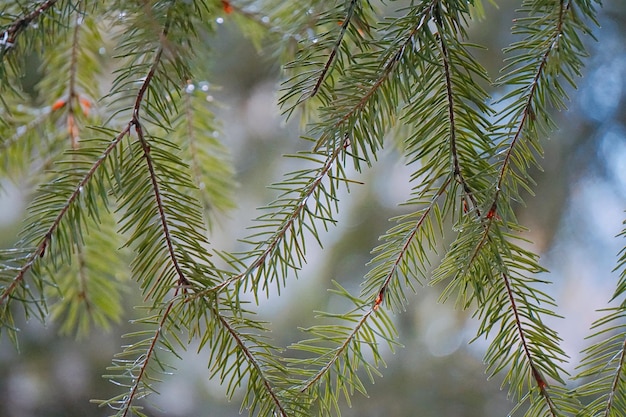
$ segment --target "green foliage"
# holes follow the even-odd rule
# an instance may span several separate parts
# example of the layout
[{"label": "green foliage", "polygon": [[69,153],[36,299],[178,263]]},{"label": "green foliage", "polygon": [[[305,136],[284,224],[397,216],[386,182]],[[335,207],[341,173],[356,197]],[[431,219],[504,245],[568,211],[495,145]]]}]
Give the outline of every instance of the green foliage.
[{"label": "green foliage", "polygon": [[[0,2],[0,75],[3,107],[0,113],[0,175],[14,178],[29,177],[33,188],[29,214],[19,241],[0,255],[0,332],[19,344],[17,309],[44,321],[57,320],[62,332],[88,336],[92,326],[108,328],[121,320],[125,294],[136,280],[144,301],[133,332],[105,376],[120,387],[117,396],[95,402],[112,408],[117,416],[144,415],[142,399],[158,390],[158,383],[174,369],[169,363],[193,342],[209,352],[208,375],[224,386],[229,397],[243,390],[242,408],[257,416],[335,416],[381,374],[386,349],[395,350],[400,337],[389,313],[401,314],[419,284],[442,286],[442,299],[453,298],[480,321],[476,338],[487,338],[486,369],[490,375],[502,374],[517,407],[528,416],[626,415],[624,305],[609,309],[593,328],[601,340],[587,350],[580,377],[587,380],[579,389],[570,390],[559,335],[545,323],[555,313],[556,302],[546,292],[539,257],[528,249],[513,207],[534,184],[529,172],[542,152],[541,142],[555,126],[549,111],[565,108],[567,93],[581,74],[585,52],[583,36],[591,33],[597,3],[589,0],[524,0],[518,13],[502,76],[495,83],[475,55],[482,46],[472,43],[469,29],[485,12],[481,1],[433,0],[381,3],[364,0],[328,1],[45,1],[35,3]],[[218,140],[219,119],[209,98],[213,85],[197,76],[200,56],[211,54],[204,42],[217,19],[231,18],[259,45],[280,40],[274,51],[286,70],[280,102],[286,115],[302,114],[306,149],[289,156],[299,167],[271,186],[278,196],[262,210],[239,252],[211,250],[211,233],[220,216],[234,207],[236,184],[227,144]],[[337,283],[331,294],[349,304],[346,312],[318,312],[319,323],[303,329],[303,339],[283,348],[270,338],[270,325],[258,319],[254,310],[262,297],[278,297],[307,261],[307,247],[338,222],[340,192],[356,184],[356,173],[373,166],[384,147],[397,147],[411,173],[412,194],[374,249],[359,295]],[[29,99],[19,80],[34,58],[42,62],[39,81]],[[626,288],[626,275],[623,271],[613,299],[621,299]],[[494,104],[487,91],[495,86],[506,93]],[[623,251],[618,268],[624,271],[626,255]]]}]

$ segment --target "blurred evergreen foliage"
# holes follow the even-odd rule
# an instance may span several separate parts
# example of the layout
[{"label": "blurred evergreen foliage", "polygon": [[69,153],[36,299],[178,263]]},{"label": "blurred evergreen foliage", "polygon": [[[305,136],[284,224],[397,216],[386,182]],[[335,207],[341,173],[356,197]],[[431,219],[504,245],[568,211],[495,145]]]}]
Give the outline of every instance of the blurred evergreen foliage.
[{"label": "blurred evergreen foliage", "polygon": [[[27,205],[20,233],[8,226],[0,254],[0,376],[1,416],[163,415],[232,415],[240,408],[258,416],[431,415],[621,416],[626,414],[624,301],[626,253],[619,253],[612,299],[588,333],[594,337],[579,360],[570,359],[555,323],[561,312],[539,258],[556,238],[581,166],[598,171],[620,187],[620,175],[608,167],[609,153],[619,161],[619,100],[603,102],[625,82],[600,71],[608,65],[619,74],[624,9],[620,1],[551,0],[483,2],[478,0],[367,1],[192,0],[142,1],[49,0],[24,2],[0,1],[0,173],[3,189],[15,197],[5,205],[14,212]],[[597,84],[610,83],[605,89],[582,82],[582,92],[574,91],[588,61]],[[563,114],[570,96],[584,98]],[[237,399],[235,412],[219,399]],[[600,125],[614,136],[593,134]],[[598,25],[608,26],[609,37],[603,38]],[[476,341],[470,348],[458,348],[467,339]],[[615,51],[602,61],[602,47]],[[103,374],[109,385],[92,379]],[[484,368],[475,357],[484,354]]]}]

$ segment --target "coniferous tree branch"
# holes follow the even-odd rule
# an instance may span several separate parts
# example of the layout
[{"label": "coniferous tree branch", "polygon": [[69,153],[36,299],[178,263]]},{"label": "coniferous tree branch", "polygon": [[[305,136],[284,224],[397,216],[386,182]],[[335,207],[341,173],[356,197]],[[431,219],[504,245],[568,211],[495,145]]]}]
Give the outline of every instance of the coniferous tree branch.
[{"label": "coniferous tree branch", "polygon": [[480,217],[480,208],[472,190],[468,184],[461,169],[459,154],[457,147],[457,127],[455,119],[455,95],[453,91],[453,82],[452,78],[450,57],[444,36],[444,31],[440,9],[438,6],[434,10],[434,17],[438,30],[438,38],[441,50],[441,58],[445,80],[446,97],[448,104],[449,131],[450,141],[450,152],[452,157],[453,173],[455,179],[461,186],[465,195],[462,198],[464,202],[467,197],[471,203],[473,211],[475,211],[477,216]]},{"label": "coniferous tree branch", "polygon": [[516,326],[522,348],[527,359],[529,368],[539,390],[546,402],[550,411],[551,415],[555,417],[559,415],[554,403],[547,389],[548,385],[544,377],[537,367],[535,361],[535,356],[530,349],[527,341],[526,332],[517,305],[513,288],[512,288],[509,276],[504,271],[501,276],[506,288],[509,301],[514,317],[514,321]]},{"label": "coniferous tree branch", "polygon": [[[61,165],[32,205],[25,237],[15,251],[1,251],[0,321],[14,339],[10,300],[20,300],[45,315],[45,274],[76,273],[73,280],[58,279],[59,297],[75,291],[88,315],[97,312],[102,280],[92,281],[91,250],[108,231],[110,196],[117,200],[117,218],[135,256],[131,266],[145,298],[147,315],[136,322],[150,327],[127,336],[137,338],[114,361],[115,380],[129,390],[100,404],[114,406],[120,415],[143,414],[136,402],[154,390],[155,372],[167,370],[158,349],[174,356],[187,346],[179,336],[186,334],[210,349],[209,373],[227,387],[228,397],[245,384],[243,406],[253,415],[290,417],[339,415],[341,400],[350,404],[352,394],[366,391],[360,377],[364,371],[372,381],[383,361],[380,343],[395,347],[396,331],[386,312],[399,312],[408,304],[404,291],[428,275],[432,254],[441,250],[446,224],[458,233],[431,281],[450,280],[441,298],[455,294],[463,309],[473,305],[480,324],[477,336],[494,336],[484,358],[491,375],[508,369],[505,378],[520,405],[530,397],[528,416],[557,416],[581,410],[562,388],[564,354],[557,334],[541,318],[553,314],[554,300],[539,289],[537,256],[516,244],[521,229],[510,204],[520,198],[520,189],[531,189],[532,181],[527,171],[541,151],[539,140],[552,126],[547,107],[561,108],[567,96],[559,78],[573,85],[585,52],[578,34],[589,32],[581,18],[595,19],[591,0],[524,0],[522,7],[529,15],[517,21],[514,31],[526,37],[509,49],[520,54],[510,59],[500,85],[517,87],[502,99],[509,102],[494,125],[494,111],[481,84],[490,82],[465,40],[473,6],[480,9],[480,1],[438,0],[411,3],[399,14],[376,21],[380,17],[370,3],[357,0],[286,2],[267,0],[249,12],[245,3],[164,1],[113,2],[104,6],[108,18],[120,11],[116,78],[110,91],[106,126],[93,131],[110,139],[79,139],[91,105],[101,95],[83,84],[84,39],[92,34],[79,28],[88,4],[82,1],[70,12],[61,6],[70,44],[65,65],[69,79],[41,97],[47,104],[60,97],[45,113],[10,116],[1,128],[11,132],[0,146],[25,156],[29,147],[45,154],[26,130],[63,116],[66,128],[62,138],[50,136],[48,146],[56,148],[47,161]],[[306,165],[273,186],[280,196],[263,209],[242,253],[219,253],[231,266],[226,272],[211,263],[203,211],[230,201],[213,197],[231,183],[228,175],[221,184],[210,177],[230,172],[226,164],[207,167],[206,156],[194,151],[210,143],[219,155],[219,142],[202,138],[214,123],[210,109],[198,110],[188,87],[195,86],[191,50],[199,31],[209,30],[216,17],[233,13],[249,17],[290,40],[300,37],[300,51],[288,69],[291,74],[281,101],[288,114],[296,108],[317,113],[306,134],[312,150],[291,155]],[[267,327],[244,308],[246,292],[269,295],[272,284],[280,291],[306,261],[308,237],[321,244],[320,229],[335,224],[339,209],[338,190],[352,185],[347,165],[352,162],[356,170],[371,165],[395,128],[399,132],[414,186],[406,205],[411,213],[397,217],[372,254],[371,269],[357,298],[340,286],[333,292],[353,305],[346,314],[319,313],[325,323],[304,329],[312,337],[289,346],[307,357],[284,361],[277,348],[265,339]],[[621,406],[625,338],[620,334],[588,351],[589,377],[597,378],[576,394],[604,394],[582,410],[612,416]],[[52,315],[71,323],[77,303],[59,303]],[[48,0],[20,18],[40,19],[57,6]],[[602,325],[624,317],[621,308],[603,318]],[[276,20],[259,15],[275,4]],[[205,179],[212,197],[200,197]],[[25,283],[31,273],[35,291]],[[204,126],[193,119],[207,115]],[[65,161],[58,148],[69,149]],[[0,33],[8,40],[10,26]]]},{"label": "coniferous tree branch", "polygon": [[[146,92],[151,81],[154,76],[154,72],[159,62],[162,52],[160,48],[156,55],[153,66],[146,76],[137,94],[133,108],[133,117],[111,142],[97,161],[95,161],[86,174],[78,184],[59,213],[48,230],[45,234],[33,253],[32,258],[25,264],[23,269],[14,281],[15,285],[19,284],[36,259],[45,255],[46,249],[60,223],[70,208],[76,201],[85,187],[87,186],[96,172],[111,154],[124,137],[129,134],[136,120]],[[11,291],[5,291],[0,298],[3,302]],[[70,81],[70,85],[73,85],[73,81]]]},{"label": "coniferous tree branch", "polygon": [[361,316],[348,334],[337,348],[333,349],[331,357],[325,363],[310,379],[301,385],[303,385],[300,389],[301,392],[305,392],[309,390],[317,384],[319,384],[321,379],[327,374],[331,372],[331,368],[340,360],[344,357],[359,332],[370,316],[372,314],[378,309],[382,302],[382,297],[380,298],[376,298],[369,309]]},{"label": "coniferous tree branch", "polygon": [[[180,289],[176,289],[173,297],[165,306],[159,315],[152,335],[146,340],[127,346],[123,353],[118,355],[118,359],[114,359],[114,365],[108,370],[121,370],[124,374],[112,376],[118,385],[127,387],[128,391],[108,400],[99,400],[93,401],[101,406],[108,406],[118,411],[115,416],[124,417],[131,415],[145,416],[140,412],[141,407],[134,406],[135,401],[148,395],[155,390],[151,385],[155,381],[152,375],[148,375],[150,363],[156,360],[157,349],[165,331],[169,327],[165,326],[175,302],[179,301],[177,296]],[[129,355],[135,354],[138,352],[142,353],[134,360],[121,358]],[[173,349],[166,345],[167,350],[174,354]],[[125,384],[124,380],[131,380],[130,385]]]},{"label": "coniferous tree branch", "polygon": [[357,3],[361,0],[350,0],[350,3],[347,8],[346,15],[341,24],[341,29],[336,41],[320,74],[310,94],[310,98],[316,95],[330,68],[333,63],[348,27],[351,23]]},{"label": "coniferous tree branch", "polygon": [[[428,21],[428,14],[432,12],[434,0],[430,6],[420,8],[421,15],[417,25],[412,26],[400,45],[394,45],[395,49],[394,53],[389,56],[377,79],[367,91],[360,95],[356,102],[352,102],[340,113],[332,112],[333,118],[331,127],[322,132],[311,155],[302,154],[302,158],[317,161],[317,153],[326,156],[326,161],[315,171],[311,172],[308,182],[303,183],[299,180],[292,183],[299,186],[302,192],[297,194],[292,200],[286,200],[282,197],[275,202],[282,207],[292,207],[291,211],[284,212],[283,220],[272,235],[261,234],[264,238],[255,243],[257,255],[244,271],[232,276],[213,288],[201,291],[200,295],[220,290],[227,287],[231,284],[249,278],[253,273],[256,277],[250,286],[255,292],[261,289],[268,290],[268,284],[259,285],[262,270],[265,276],[276,277],[276,273],[271,268],[267,271],[262,268],[267,261],[275,258],[274,253],[281,250],[283,240],[289,242],[288,233],[293,230],[299,230],[301,226],[296,225],[295,221],[310,213],[307,207],[307,202],[317,193],[324,180],[335,166],[337,161],[345,155],[354,145],[348,127],[357,123],[354,118],[361,118],[365,119],[369,116],[368,107],[371,103],[380,99],[380,91],[412,41],[414,36]],[[292,265],[297,268],[301,261],[301,253],[296,245],[295,254],[299,255],[295,263],[291,258],[294,254],[284,253],[283,257],[288,265]],[[285,185],[281,184],[275,186],[280,189],[289,189],[293,186],[286,180]],[[319,217],[325,224],[327,220],[332,220],[329,212]],[[332,140],[338,136],[341,132],[345,132],[343,137],[337,138],[340,142],[332,145]],[[304,177],[304,173],[298,172],[298,178]],[[341,177],[334,175],[335,181]],[[270,218],[274,221],[276,214]],[[318,197],[313,201],[321,201]],[[257,234],[251,237],[257,238]]]},{"label": "coniferous tree branch", "polygon": [[[156,173],[150,153],[151,149],[144,135],[143,129],[139,120],[138,112],[136,111],[133,116],[131,123],[134,127],[140,142],[145,160],[150,176],[150,181],[156,204],[165,242],[167,246],[168,255],[172,263],[177,275],[177,285],[183,287],[183,291],[186,291],[185,287],[189,287],[191,283],[186,277],[181,268],[178,261],[176,252],[175,252],[167,216],[166,215]],[[161,49],[157,54],[157,58],[154,59],[157,65],[161,54]],[[148,75],[147,80],[151,78],[150,76],[153,72]]]},{"label": "coniferous tree branch", "polygon": [[[279,248],[282,241],[287,238],[287,233],[291,230],[298,230],[300,226],[294,229],[296,220],[303,214],[309,214],[306,204],[318,190],[324,179],[335,165],[337,160],[347,151],[352,144],[349,134],[345,134],[340,143],[325,151],[330,153],[323,165],[311,174],[309,182],[304,184],[296,183],[302,187],[303,193],[292,200],[292,211],[285,214],[284,220],[279,224],[275,233],[261,241],[257,244],[257,252],[262,247],[258,245],[266,246],[254,259],[244,271],[232,276],[215,287],[200,292],[199,295],[215,292],[227,287],[232,284],[248,277],[264,265],[268,258],[273,258],[272,254]],[[362,109],[374,95],[391,72],[399,57],[388,62],[382,75],[366,94],[351,108],[339,118],[329,130],[320,137],[311,155],[303,154],[301,158],[317,161],[317,153],[324,155],[324,150],[320,148],[346,123],[350,123],[350,119]],[[277,203],[283,205],[288,204],[282,197]],[[331,220],[333,217],[321,216],[322,221]],[[276,272],[271,272],[264,271],[267,276],[275,276]],[[414,32],[411,33],[405,44],[400,50],[405,48]],[[259,285],[251,285],[250,287],[258,291]],[[297,266],[300,262],[293,263],[289,260],[288,264]],[[269,286],[265,284],[261,287],[267,290]],[[278,183],[277,188],[282,189],[282,185]],[[302,173],[298,173],[298,177],[303,177]],[[425,20],[422,20],[420,24],[424,24]],[[254,283],[259,283],[257,278]],[[296,253],[303,254],[297,250]],[[260,276],[258,271],[256,277]]]},{"label": "coniferous tree branch", "polygon": [[210,346],[210,357],[208,363],[210,378],[217,377],[226,388],[226,395],[231,399],[238,388],[245,384],[245,391],[241,409],[248,408],[250,415],[269,416],[304,416],[305,405],[285,383],[285,378],[289,378],[289,372],[283,364],[279,349],[269,343],[266,335],[269,331],[263,322],[250,318],[252,314],[237,297],[225,290],[218,295],[214,294],[204,297],[191,297],[186,295],[183,302],[177,305],[180,309],[172,313],[173,318],[177,316],[180,327],[188,329],[190,339],[197,339],[199,343],[199,350],[206,346]]},{"label": "coniferous tree branch", "polygon": [[367,298],[374,299],[372,303],[377,309],[385,303],[392,310],[398,312],[402,310],[407,301],[402,288],[399,284],[400,278],[404,275],[406,285],[414,291],[414,286],[409,279],[412,275],[420,283],[419,273],[424,277],[428,276],[423,266],[428,264],[428,249],[435,250],[435,240],[431,233],[435,230],[430,217],[434,216],[437,221],[437,226],[441,229],[441,215],[439,207],[439,199],[444,195],[453,177],[449,177],[441,185],[431,198],[430,203],[420,211],[399,217],[397,220],[399,224],[387,232],[382,238],[386,242],[372,250],[376,255],[369,264],[374,265],[365,278],[361,295]]},{"label": "coniferous tree branch", "polygon": [[[263,365],[249,346],[245,342],[250,339],[250,334],[246,335],[236,329],[224,316],[217,308],[213,308],[212,313],[217,319],[222,327],[228,332],[230,336],[235,342],[237,350],[242,352],[248,362],[254,370],[253,374],[258,376],[265,392],[269,397],[276,411],[272,412],[271,415],[279,415],[282,417],[287,417],[291,414],[288,413],[287,406],[283,404],[283,399],[280,398],[270,380],[265,374]],[[251,413],[254,412],[256,405],[260,400],[258,392],[249,390],[247,396],[249,403]],[[260,345],[257,340],[256,345]],[[243,406],[247,405],[244,402]]]},{"label": "coniferous tree branch", "polygon": [[26,28],[42,14],[45,13],[56,4],[58,0],[47,0],[29,12],[18,18],[6,29],[0,33],[0,59],[4,59],[6,52],[12,48],[16,44],[18,37]]},{"label": "coniferous tree branch", "polygon": [[[396,330],[384,310],[380,308],[383,300],[378,298],[364,303],[360,298],[352,296],[337,283],[337,289],[332,292],[353,304],[354,308],[346,313],[339,314],[327,313],[319,313],[319,317],[327,320],[328,324],[320,324],[303,330],[313,337],[291,345],[291,349],[312,355],[303,359],[287,359],[295,369],[294,373],[304,378],[293,387],[305,397],[299,400],[311,405],[306,415],[310,415],[315,412],[320,416],[340,415],[339,401],[343,397],[349,406],[351,402],[350,397],[357,391],[366,396],[367,392],[358,372],[363,369],[373,384],[375,375],[380,376],[377,367],[385,363],[377,347],[383,341],[393,350],[395,346]],[[363,352],[366,347],[368,352]]]},{"label": "coniferous tree branch", "polygon": [[[618,306],[601,310],[603,316],[594,322],[591,329],[595,332],[588,338],[601,339],[583,350],[584,356],[579,367],[581,370],[575,379],[588,379],[582,385],[574,390],[574,394],[579,397],[588,400],[580,415],[588,415],[608,417],[615,417],[623,415],[623,411],[626,407],[626,326],[623,321],[626,316],[626,302],[623,298],[626,293],[626,248],[620,251],[618,263],[615,270],[621,270],[618,282],[610,301],[616,301],[621,302]],[[626,229],[623,229],[619,236],[626,237]]]},{"label": "coniferous tree branch", "polygon": [[[369,46],[364,38],[370,35],[368,12],[371,8],[370,3],[357,0],[344,5],[342,1],[330,3],[312,0],[309,12],[312,16],[312,22],[305,22],[305,31],[304,35],[294,34],[297,38],[305,37],[301,42],[302,48],[298,51],[294,60],[286,65],[285,69],[292,75],[285,83],[284,92],[279,102],[288,118],[296,108],[301,108],[305,117],[307,111],[319,105],[325,106],[333,102],[336,96],[333,88],[337,83],[332,75],[342,74],[345,69],[351,65],[350,59],[358,52]],[[306,101],[310,104],[301,107]]]},{"label": "coniferous tree branch", "polygon": [[0,296],[0,304],[8,303],[11,298],[13,293],[19,286],[23,285],[23,281],[27,272],[29,272],[37,260],[44,257],[54,235],[57,231],[61,222],[64,218],[70,209],[76,202],[84,189],[98,170],[104,163],[106,159],[114,150],[119,143],[130,130],[130,123],[111,142],[102,154],[101,158],[94,163],[77,185],[52,222],[50,226],[40,239],[17,274],[13,279],[10,285],[4,288]]},{"label": "coniferous tree branch", "polygon": [[[563,33],[563,27],[565,14],[570,10],[571,2],[564,0],[559,0],[556,23],[553,33],[547,41],[548,46],[542,56],[533,78],[529,85],[526,102],[521,109],[521,117],[517,123],[517,128],[515,131],[502,161],[500,171],[498,175],[493,202],[489,210],[491,216],[487,224],[488,228],[497,210],[498,199],[501,194],[501,190],[503,186],[503,182],[512,161],[513,153],[519,141],[523,140],[523,136],[528,134],[526,128],[530,118],[538,117],[535,113],[541,106],[537,94],[539,83],[547,79],[546,72],[546,67],[551,57],[559,47]],[[528,140],[534,140],[531,136]]]},{"label": "coniferous tree branch", "polygon": [[[257,239],[257,234],[245,239],[256,246],[254,259],[243,272],[233,275],[214,287],[199,292],[198,296],[220,291],[234,284],[244,280],[243,289],[251,288],[257,294],[260,290],[269,291],[269,281],[261,282],[263,278],[276,280],[279,289],[278,272],[275,268],[276,257],[282,257],[282,261],[297,270],[304,259],[304,251],[296,240],[300,234],[306,219],[318,218],[325,224],[332,221],[331,213],[321,213],[317,214],[311,211],[307,204],[309,200],[331,202],[333,199],[323,199],[319,197],[328,195],[322,182],[330,177],[333,169],[336,169],[336,161],[349,145],[349,138],[345,138],[343,146],[339,146],[322,162],[307,154],[303,154],[303,159],[320,163],[321,167],[300,173],[291,181],[301,186],[301,192],[292,197],[288,197],[289,188],[285,193],[275,204],[286,208],[282,214],[282,220],[276,222],[273,217],[278,217],[273,213],[271,222],[277,225],[276,230],[256,241],[252,241],[253,238]],[[342,179],[338,176],[333,176],[330,181],[338,181]],[[302,183],[299,177],[303,177],[308,182]],[[283,185],[279,184],[275,187],[281,189]],[[318,233],[311,229],[315,237]],[[244,282],[252,278],[252,282]],[[291,185],[286,181],[287,186]],[[292,254],[291,249],[295,249]]]}]

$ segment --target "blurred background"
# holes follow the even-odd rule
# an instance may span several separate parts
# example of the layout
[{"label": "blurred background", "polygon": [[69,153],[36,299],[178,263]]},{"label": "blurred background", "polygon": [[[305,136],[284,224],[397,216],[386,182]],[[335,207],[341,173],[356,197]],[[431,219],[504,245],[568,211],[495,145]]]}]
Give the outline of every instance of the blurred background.
[{"label": "blurred background", "polygon": [[[577,91],[572,91],[569,110],[554,114],[560,129],[544,142],[543,171],[536,171],[536,195],[519,208],[521,223],[530,229],[529,235],[552,284],[548,291],[558,302],[558,313],[566,318],[549,320],[564,340],[562,345],[572,361],[565,369],[575,374],[588,329],[613,292],[618,274],[612,271],[625,239],[614,237],[621,231],[626,203],[626,113],[624,106],[626,75],[626,1],[604,0],[599,15],[600,27],[593,28],[597,43],[587,38],[590,55]],[[419,287],[406,313],[394,317],[404,347],[386,355],[387,367],[374,386],[368,386],[369,400],[354,399],[353,408],[345,408],[345,416],[380,417],[476,417],[507,416],[513,404],[501,388],[501,377],[487,379],[482,361],[486,342],[467,343],[474,337],[477,323],[464,312],[437,301],[441,288]],[[271,200],[274,194],[265,187],[293,168],[293,161],[278,157],[303,148],[297,123],[286,123],[277,106],[280,67],[272,58],[271,45],[255,48],[226,14],[217,20],[217,33],[209,39],[213,53],[205,59],[205,79],[218,88],[209,93],[219,106],[222,129],[219,135],[232,154],[239,184],[236,210],[224,217],[211,238],[217,248],[236,249],[235,237],[244,237],[257,208]],[[136,315],[132,308],[138,293],[129,282],[126,320],[109,332],[96,330],[86,339],[59,336],[55,322],[45,326],[35,320],[22,324],[20,355],[6,339],[0,339],[0,417],[73,417],[109,415],[111,410],[97,408],[88,400],[108,398],[120,391],[101,376],[122,343],[120,336],[130,330],[127,321]],[[388,218],[402,212],[398,205],[409,195],[408,170],[393,149],[384,150],[376,166],[354,177],[365,183],[342,197],[339,226],[323,237],[324,251],[309,244],[308,264],[297,281],[292,280],[280,298],[273,297],[259,305],[259,314],[271,321],[278,344],[286,345],[300,337],[297,327],[313,323],[314,310],[337,309],[326,290],[334,279],[349,289],[357,289],[365,272],[370,250],[377,245],[379,236],[389,227]],[[196,354],[192,345],[182,361],[173,362],[179,371],[159,385],[161,394],[150,397],[148,411],[151,416],[239,416],[239,397],[227,402],[219,383],[208,380],[207,355]],[[488,47],[479,57],[495,79],[502,64],[501,50],[511,42],[510,29],[519,1],[498,0],[498,8],[486,3],[486,20],[470,30],[472,40]],[[18,182],[0,179],[0,247],[9,247],[15,242],[28,200]]]}]

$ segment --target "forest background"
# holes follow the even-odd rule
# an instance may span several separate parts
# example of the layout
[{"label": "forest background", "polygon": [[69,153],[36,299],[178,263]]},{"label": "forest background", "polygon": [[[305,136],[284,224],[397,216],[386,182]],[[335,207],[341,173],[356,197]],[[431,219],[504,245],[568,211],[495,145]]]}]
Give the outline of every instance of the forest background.
[{"label": "forest background", "polygon": [[[549,293],[558,303],[557,313],[567,319],[552,318],[547,321],[563,338],[562,347],[570,357],[571,373],[575,373],[591,325],[612,294],[617,280],[616,255],[624,245],[623,240],[613,238],[621,232],[626,198],[626,113],[623,109],[626,81],[626,4],[619,0],[605,0],[597,15],[602,27],[592,27],[597,42],[585,38],[590,55],[567,110],[553,115],[559,128],[544,142],[543,171],[534,170],[536,196],[525,198],[526,205],[517,207],[520,223],[528,228],[532,247],[548,270]],[[296,116],[287,124],[276,103],[281,73],[270,44],[254,45],[233,20],[247,18],[225,10],[216,20],[216,33],[206,39],[212,54],[197,59],[199,88],[210,86],[205,96],[214,103],[221,127],[216,134],[230,151],[238,186],[234,193],[236,207],[224,214],[212,230],[212,244],[227,250],[237,250],[233,236],[239,236],[257,214],[255,208],[267,204],[274,194],[266,187],[294,168],[294,161],[280,157],[302,149]],[[369,400],[354,400],[343,416],[419,416],[486,417],[507,415],[512,406],[501,386],[502,374],[487,380],[482,359],[487,345],[481,340],[468,344],[476,333],[477,321],[449,303],[439,303],[440,288],[420,287],[408,303],[407,312],[394,316],[403,347],[385,354],[384,377],[368,388]],[[107,415],[110,410],[100,409],[89,400],[114,396],[117,388],[101,376],[120,346],[120,336],[132,330],[126,323],[135,313],[132,308],[142,298],[134,283],[129,280],[121,323],[104,332],[97,329],[77,340],[71,335],[60,336],[58,325],[31,320],[21,325],[19,355],[6,337],[0,340],[0,415],[10,417]],[[271,322],[279,345],[286,345],[298,339],[298,326],[311,325],[314,309],[342,309],[326,290],[334,279],[348,289],[357,289],[368,269],[366,265],[381,233],[387,229],[389,217],[403,212],[397,204],[410,194],[409,170],[399,161],[393,149],[385,149],[376,164],[356,177],[363,185],[351,187],[351,197],[343,199],[338,226],[323,236],[324,250],[308,245],[307,265],[279,296],[260,301],[259,315]],[[237,416],[241,402],[226,400],[224,387],[208,379],[206,351],[197,355],[192,347],[174,365],[178,370],[159,385],[160,394],[150,397],[150,416]],[[511,43],[510,29],[518,1],[502,0],[496,6],[485,4],[485,19],[469,27],[470,38],[487,48],[476,53],[492,75],[502,66],[502,49]],[[0,194],[0,248],[13,246],[31,194],[27,178],[3,178]],[[35,54],[31,73],[24,75],[23,88],[37,102],[39,71]]]}]

